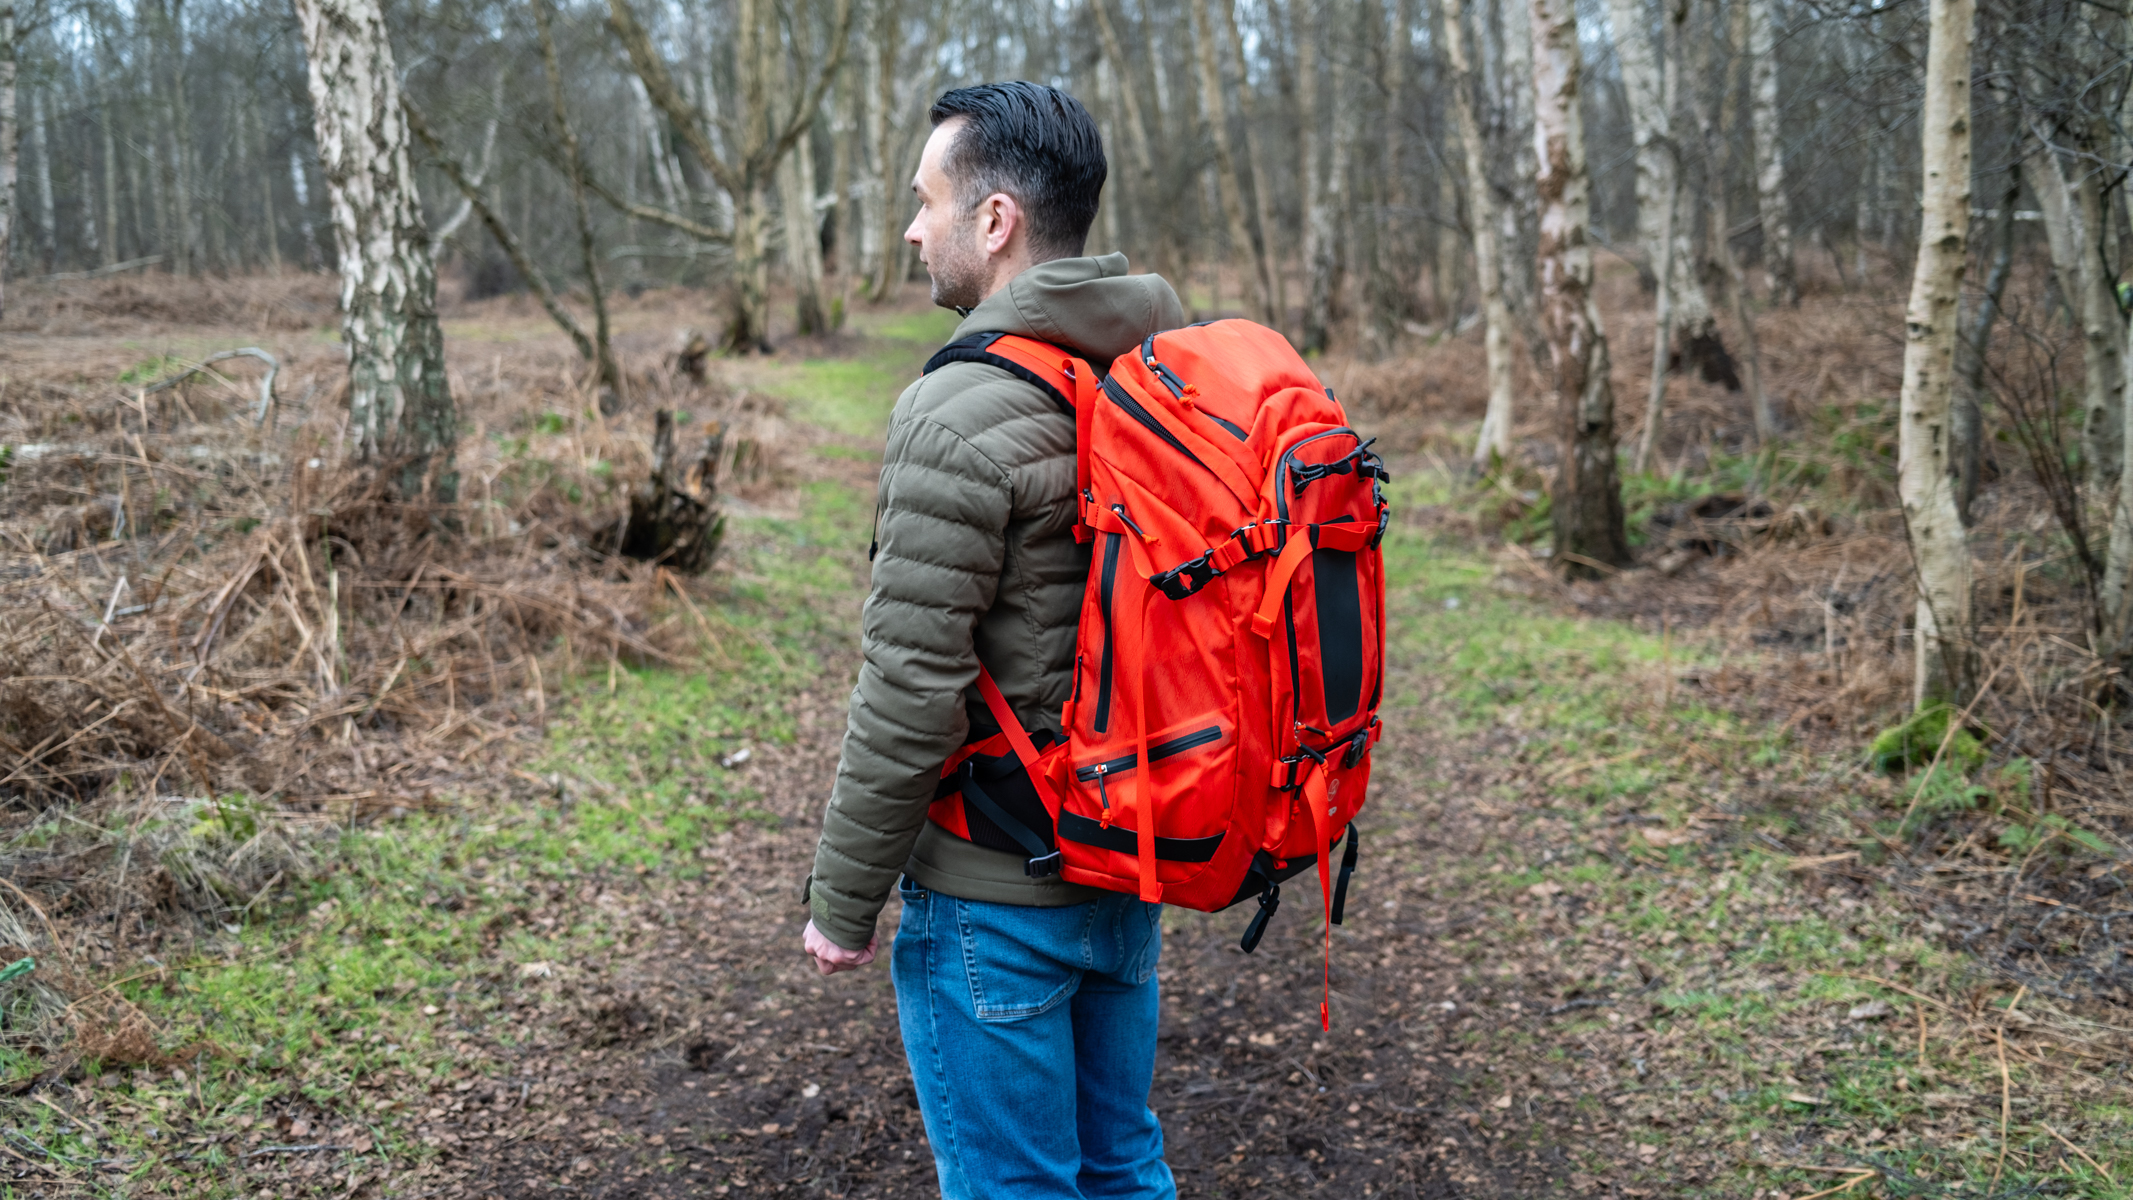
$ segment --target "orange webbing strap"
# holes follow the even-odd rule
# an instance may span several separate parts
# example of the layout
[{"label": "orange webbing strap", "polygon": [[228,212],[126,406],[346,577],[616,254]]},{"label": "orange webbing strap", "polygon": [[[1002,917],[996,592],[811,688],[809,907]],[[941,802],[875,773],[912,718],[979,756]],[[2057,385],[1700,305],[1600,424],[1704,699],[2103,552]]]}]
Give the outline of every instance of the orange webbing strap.
[{"label": "orange webbing strap", "polygon": [[1317,872],[1320,879],[1325,923],[1321,1012],[1322,1030],[1330,1030],[1330,954],[1331,946],[1333,869],[1329,861],[1331,844],[1331,804],[1323,762],[1313,760],[1306,768],[1302,788],[1304,802],[1312,817],[1317,855]]},{"label": "orange webbing strap", "polygon": [[1268,578],[1261,605],[1250,621],[1252,629],[1260,637],[1269,638],[1295,572],[1314,548],[1358,553],[1368,545],[1375,527],[1347,523],[1289,527],[1287,541]]},{"label": "orange webbing strap", "polygon": [[1260,608],[1251,618],[1251,627],[1254,633],[1263,638],[1270,638],[1293,576],[1313,548],[1304,528],[1292,528],[1288,540],[1269,575]]},{"label": "orange webbing strap", "polygon": [[[1119,649],[1128,664],[1129,710],[1135,725],[1135,758],[1134,798],[1139,896],[1145,902],[1160,903],[1163,888],[1156,875],[1155,827],[1156,796],[1150,752],[1149,733],[1152,722],[1147,703],[1147,674],[1152,656],[1146,644],[1148,629],[1148,609],[1156,593],[1152,588],[1143,590],[1138,621],[1122,622]],[[1127,539],[1136,569],[1146,578],[1154,573],[1145,547],[1139,538]]]},{"label": "orange webbing strap", "polygon": [[1001,730],[1029,777],[1040,799],[1056,823],[1060,805],[1050,786],[1050,781],[1037,768],[1038,753],[1018,719],[986,667],[980,662],[976,683]]}]

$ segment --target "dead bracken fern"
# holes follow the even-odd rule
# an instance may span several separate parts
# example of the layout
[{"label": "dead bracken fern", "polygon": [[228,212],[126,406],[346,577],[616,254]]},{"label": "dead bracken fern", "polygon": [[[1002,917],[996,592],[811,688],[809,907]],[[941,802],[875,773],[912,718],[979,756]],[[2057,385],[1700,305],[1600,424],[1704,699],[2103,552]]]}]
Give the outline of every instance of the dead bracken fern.
[{"label": "dead bracken fern", "polygon": [[[0,941],[40,958],[32,983],[0,984],[0,1000],[43,1022],[60,1016],[124,1061],[162,1053],[113,994],[52,1007],[76,958],[235,923],[312,866],[314,835],[477,789],[489,760],[539,728],[559,682],[579,663],[682,661],[704,634],[698,582],[618,554],[632,485],[648,473],[655,410],[681,411],[694,445],[720,445],[719,484],[745,496],[783,485],[777,406],[682,374],[655,343],[639,347],[628,412],[599,418],[575,360],[552,346],[453,364],[453,388],[469,433],[458,449],[459,499],[450,505],[399,502],[382,488],[391,466],[348,461],[338,354],[300,343],[275,347],[281,364],[272,419],[255,425],[260,366],[239,359],[157,391],[150,387],[191,365],[168,354],[143,361],[10,351],[0,424],[0,748],[0,799],[9,809],[0,874],[25,900],[40,895],[72,935],[29,937],[0,917]],[[120,321],[184,302],[172,280],[102,281],[28,297],[14,314]],[[314,281],[206,282],[208,319],[261,321],[256,306],[317,299]]]}]

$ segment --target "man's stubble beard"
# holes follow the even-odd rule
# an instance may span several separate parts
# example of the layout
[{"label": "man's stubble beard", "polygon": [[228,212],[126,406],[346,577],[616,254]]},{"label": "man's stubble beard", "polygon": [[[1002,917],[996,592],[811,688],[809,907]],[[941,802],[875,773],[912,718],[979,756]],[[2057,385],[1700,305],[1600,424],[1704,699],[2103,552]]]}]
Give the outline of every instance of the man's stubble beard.
[{"label": "man's stubble beard", "polygon": [[936,305],[961,310],[973,309],[982,301],[989,278],[989,265],[978,243],[974,220],[957,227],[943,245],[931,248],[927,265],[931,284],[931,298]]}]

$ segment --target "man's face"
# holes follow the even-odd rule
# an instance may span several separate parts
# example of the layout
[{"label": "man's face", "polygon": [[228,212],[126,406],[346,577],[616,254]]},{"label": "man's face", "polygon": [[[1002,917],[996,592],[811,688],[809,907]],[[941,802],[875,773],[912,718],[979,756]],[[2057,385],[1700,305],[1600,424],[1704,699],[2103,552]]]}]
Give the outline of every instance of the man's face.
[{"label": "man's face", "polygon": [[964,120],[955,117],[936,127],[928,137],[912,187],[920,207],[904,237],[919,249],[919,257],[930,273],[932,299],[938,306],[962,309],[974,308],[987,295],[992,266],[985,247],[981,221],[982,209],[967,210],[956,198],[953,183],[942,168],[942,160]]}]

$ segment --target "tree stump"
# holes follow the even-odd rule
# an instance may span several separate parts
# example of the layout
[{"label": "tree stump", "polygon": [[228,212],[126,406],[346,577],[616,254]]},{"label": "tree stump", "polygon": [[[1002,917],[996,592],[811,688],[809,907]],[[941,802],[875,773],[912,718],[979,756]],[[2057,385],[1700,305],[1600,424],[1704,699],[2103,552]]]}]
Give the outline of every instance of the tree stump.
[{"label": "tree stump", "polygon": [[725,522],[717,498],[718,468],[723,455],[725,432],[722,422],[704,422],[700,444],[682,450],[673,412],[657,410],[650,476],[632,490],[629,515],[621,541],[620,552],[627,557],[659,564],[683,573],[701,574],[713,564],[722,541]]}]

